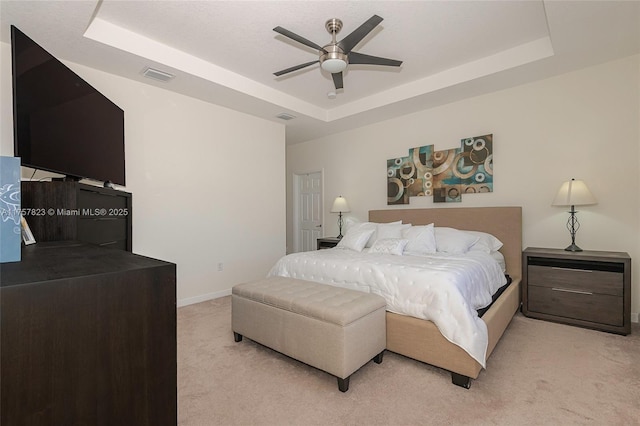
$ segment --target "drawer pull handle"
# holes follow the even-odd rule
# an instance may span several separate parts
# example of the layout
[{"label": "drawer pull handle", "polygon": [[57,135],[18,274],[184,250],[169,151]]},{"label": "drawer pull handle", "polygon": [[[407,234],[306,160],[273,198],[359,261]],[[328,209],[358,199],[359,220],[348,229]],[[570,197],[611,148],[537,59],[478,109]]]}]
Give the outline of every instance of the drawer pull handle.
[{"label": "drawer pull handle", "polygon": [[553,291],[557,291],[564,292],[581,294],[588,295],[593,295],[593,293],[591,292],[577,290],[560,288],[552,288]]},{"label": "drawer pull handle", "polygon": [[579,272],[585,272],[589,273],[593,272],[592,270],[582,269],[567,268],[561,267],[552,267],[552,269],[563,270]]}]

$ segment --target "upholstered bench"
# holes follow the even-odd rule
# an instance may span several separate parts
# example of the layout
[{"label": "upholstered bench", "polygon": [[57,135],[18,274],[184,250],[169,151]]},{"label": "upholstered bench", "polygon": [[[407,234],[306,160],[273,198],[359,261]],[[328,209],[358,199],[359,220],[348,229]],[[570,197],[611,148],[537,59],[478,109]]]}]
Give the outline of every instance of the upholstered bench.
[{"label": "upholstered bench", "polygon": [[350,375],[371,360],[381,364],[386,343],[385,300],[380,296],[307,281],[283,277],[271,277],[260,281],[235,285],[232,289],[232,328],[236,342],[241,341],[243,336],[307,364],[327,372],[337,377],[340,391],[348,391]]}]

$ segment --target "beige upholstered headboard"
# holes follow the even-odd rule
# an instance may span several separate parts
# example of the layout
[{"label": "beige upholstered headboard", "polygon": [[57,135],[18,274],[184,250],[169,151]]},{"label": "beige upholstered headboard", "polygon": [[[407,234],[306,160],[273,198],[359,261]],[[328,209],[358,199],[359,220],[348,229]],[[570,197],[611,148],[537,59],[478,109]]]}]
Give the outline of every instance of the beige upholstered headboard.
[{"label": "beige upholstered headboard", "polygon": [[522,207],[471,207],[467,208],[437,208],[415,209],[369,210],[369,222],[385,223],[400,220],[404,223],[410,223],[414,225],[425,225],[433,222],[437,226],[443,226],[466,230],[473,230],[486,232],[492,234],[503,242],[503,247],[501,251],[505,258],[508,273],[514,280],[522,277]]}]

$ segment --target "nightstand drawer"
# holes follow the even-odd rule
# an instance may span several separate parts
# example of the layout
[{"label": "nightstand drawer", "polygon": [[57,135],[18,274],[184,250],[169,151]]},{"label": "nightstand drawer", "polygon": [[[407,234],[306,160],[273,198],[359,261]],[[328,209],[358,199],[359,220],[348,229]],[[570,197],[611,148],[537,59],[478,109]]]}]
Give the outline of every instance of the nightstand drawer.
[{"label": "nightstand drawer", "polygon": [[623,307],[623,298],[612,295],[580,292],[555,286],[544,287],[529,285],[528,290],[528,311],[533,312],[543,313],[560,317],[616,326],[624,326]]},{"label": "nightstand drawer", "polygon": [[542,266],[529,264],[528,269],[528,285],[553,288],[560,288],[585,292],[623,297],[624,288],[624,277],[623,273],[613,272],[593,269],[576,269],[557,266]]},{"label": "nightstand drawer", "polygon": [[522,305],[522,313],[529,317],[596,329],[625,335],[631,332],[630,322],[631,310],[631,260],[627,252],[592,251],[571,252],[563,249],[541,248],[532,247],[523,250]]}]

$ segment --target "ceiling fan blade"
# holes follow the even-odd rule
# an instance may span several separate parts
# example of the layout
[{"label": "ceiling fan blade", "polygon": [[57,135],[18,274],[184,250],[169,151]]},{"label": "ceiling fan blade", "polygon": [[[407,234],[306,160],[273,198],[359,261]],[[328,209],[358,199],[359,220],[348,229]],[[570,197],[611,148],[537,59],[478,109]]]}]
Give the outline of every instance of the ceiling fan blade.
[{"label": "ceiling fan blade", "polygon": [[342,89],[343,87],[343,76],[342,72],[338,72],[340,73],[332,73],[332,77],[334,82],[335,89]]},{"label": "ceiling fan blade", "polygon": [[348,56],[348,60],[349,64],[365,64],[372,65],[395,66],[401,66],[402,61],[379,57],[363,54],[356,52],[351,52]]},{"label": "ceiling fan blade", "polygon": [[338,43],[339,47],[347,54],[365,37],[383,20],[379,15],[374,15],[355,30],[343,39]]},{"label": "ceiling fan blade", "polygon": [[272,29],[275,31],[291,39],[307,46],[315,49],[321,51],[325,50],[322,47],[315,43],[294,33],[279,26]]},{"label": "ceiling fan blade", "polygon": [[279,76],[301,69],[319,62],[319,60],[315,60],[317,61],[313,61],[288,68],[274,73],[275,76]]}]

